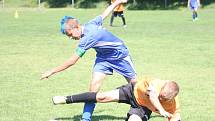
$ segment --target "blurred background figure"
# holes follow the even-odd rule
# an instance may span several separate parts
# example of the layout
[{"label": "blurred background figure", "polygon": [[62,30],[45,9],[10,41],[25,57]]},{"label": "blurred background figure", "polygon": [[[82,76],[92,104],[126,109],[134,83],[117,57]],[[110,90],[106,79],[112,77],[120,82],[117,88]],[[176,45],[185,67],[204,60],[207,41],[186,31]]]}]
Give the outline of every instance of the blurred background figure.
[{"label": "blurred background figure", "polygon": [[186,6],[190,7],[190,8],[192,12],[192,17],[193,21],[194,21],[198,20],[198,16],[197,11],[199,6],[200,8],[200,0],[188,0],[188,5]]},{"label": "blurred background figure", "polygon": [[[123,4],[119,4],[114,10],[111,17],[110,22],[110,26],[113,26],[114,17],[118,17],[117,16],[121,17],[123,23],[123,27],[127,27],[124,15],[124,8]],[[115,2],[115,0],[111,0],[111,4]]]}]

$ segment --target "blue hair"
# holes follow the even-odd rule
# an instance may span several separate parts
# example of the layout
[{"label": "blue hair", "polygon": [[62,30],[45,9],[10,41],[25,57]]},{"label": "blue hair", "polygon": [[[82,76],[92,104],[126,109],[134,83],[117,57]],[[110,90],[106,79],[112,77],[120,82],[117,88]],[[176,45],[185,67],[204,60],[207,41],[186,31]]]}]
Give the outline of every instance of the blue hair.
[{"label": "blue hair", "polygon": [[72,19],[76,19],[74,17],[70,16],[64,16],[61,20],[60,25],[61,25],[60,32],[61,30],[62,34],[66,34],[65,27],[65,23],[66,25],[67,20]]}]

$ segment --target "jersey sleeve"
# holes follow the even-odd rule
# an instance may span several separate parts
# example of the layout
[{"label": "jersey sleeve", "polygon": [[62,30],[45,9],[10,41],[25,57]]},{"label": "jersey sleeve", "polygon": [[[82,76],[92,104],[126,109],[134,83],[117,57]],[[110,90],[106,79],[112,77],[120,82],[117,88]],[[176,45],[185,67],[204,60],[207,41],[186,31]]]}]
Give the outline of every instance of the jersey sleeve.
[{"label": "jersey sleeve", "polygon": [[98,16],[96,17],[90,21],[89,22],[90,24],[94,24],[98,26],[101,26],[103,21],[102,17],[100,16]]},{"label": "jersey sleeve", "polygon": [[90,37],[85,37],[81,38],[81,39],[79,43],[77,48],[76,49],[75,53],[78,55],[80,56],[78,57],[81,57],[85,54],[87,50],[94,47],[97,42],[96,40]]}]

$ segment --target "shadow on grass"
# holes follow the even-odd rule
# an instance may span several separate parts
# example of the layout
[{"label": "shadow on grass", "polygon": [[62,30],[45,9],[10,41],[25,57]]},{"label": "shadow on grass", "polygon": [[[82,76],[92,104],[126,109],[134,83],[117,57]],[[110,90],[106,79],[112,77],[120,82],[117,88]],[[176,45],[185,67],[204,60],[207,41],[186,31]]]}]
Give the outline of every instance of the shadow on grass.
[{"label": "shadow on grass", "polygon": [[[121,120],[125,120],[126,117],[119,117],[107,115],[96,115],[92,116],[92,121],[96,121],[109,120],[115,120],[113,121]],[[75,115],[77,116],[69,117],[63,117],[55,118],[55,120],[61,120],[64,121],[62,120],[73,121],[80,121],[80,120],[82,116],[83,115]]]},{"label": "shadow on grass", "polygon": [[[125,117],[119,117],[108,115],[96,115],[92,116],[92,121],[96,121],[109,120],[115,120],[113,121],[121,120],[125,120],[126,119],[126,115]],[[69,117],[63,117],[55,118],[55,120],[68,121],[80,121],[82,116],[83,115],[75,115],[77,116]],[[165,118],[159,115],[154,115],[149,118]]]}]

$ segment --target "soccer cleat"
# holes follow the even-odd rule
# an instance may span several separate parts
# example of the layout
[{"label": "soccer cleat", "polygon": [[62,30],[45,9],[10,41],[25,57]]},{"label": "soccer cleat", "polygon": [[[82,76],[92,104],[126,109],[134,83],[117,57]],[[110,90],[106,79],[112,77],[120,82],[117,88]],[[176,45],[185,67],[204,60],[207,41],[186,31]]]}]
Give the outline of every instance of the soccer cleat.
[{"label": "soccer cleat", "polygon": [[66,104],[66,97],[64,96],[54,96],[52,99],[54,105],[62,104]]},{"label": "soccer cleat", "polygon": [[196,18],[193,19],[193,23],[194,22],[198,20],[199,20],[197,16]]}]

